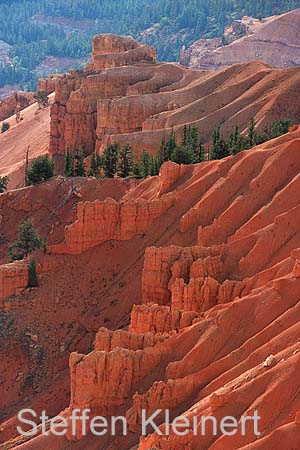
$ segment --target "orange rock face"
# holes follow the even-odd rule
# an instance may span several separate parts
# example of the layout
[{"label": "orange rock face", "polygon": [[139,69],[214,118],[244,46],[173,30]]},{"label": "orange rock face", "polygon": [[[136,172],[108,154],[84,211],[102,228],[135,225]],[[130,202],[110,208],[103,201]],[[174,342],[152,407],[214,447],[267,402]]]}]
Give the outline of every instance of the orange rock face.
[{"label": "orange rock face", "polygon": [[33,93],[23,92],[16,92],[8,97],[4,99],[0,100],[0,122],[15,114],[17,105],[22,109],[26,108],[30,105],[35,102],[33,95]]},{"label": "orange rock face", "polygon": [[55,75],[52,75],[47,78],[43,78],[39,79],[38,84],[38,91],[46,92],[49,94],[53,93],[55,91],[56,83],[56,78],[59,76]]},{"label": "orange rock face", "polygon": [[103,202],[96,201],[92,203],[90,202],[80,202],[78,205],[77,215],[78,219],[75,223],[65,228],[65,241],[63,244],[51,247],[49,252],[56,253],[65,253],[76,254],[81,253],[106,241],[113,240],[129,240],[135,235],[145,233],[152,222],[168,210],[173,205],[173,199],[171,194],[160,199],[149,201],[128,201],[120,204],[112,199],[108,199]]},{"label": "orange rock face", "polygon": [[28,263],[22,261],[0,266],[0,303],[2,299],[19,294],[27,287],[28,283]]}]

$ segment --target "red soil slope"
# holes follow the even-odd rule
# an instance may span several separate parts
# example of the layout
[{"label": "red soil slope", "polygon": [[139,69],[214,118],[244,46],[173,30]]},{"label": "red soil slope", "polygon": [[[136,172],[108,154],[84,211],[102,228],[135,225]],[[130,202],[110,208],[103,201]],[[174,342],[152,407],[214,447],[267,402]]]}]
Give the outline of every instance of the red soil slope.
[{"label": "red soil slope", "polygon": [[36,102],[30,106],[22,111],[21,115],[23,119],[20,123],[16,123],[14,115],[5,120],[10,124],[10,129],[4,133],[0,133],[0,176],[7,175],[10,177],[10,181],[9,188],[15,188],[23,185],[24,181],[24,174],[25,152],[27,146],[31,146],[29,154],[30,160],[47,152],[49,147],[50,110],[49,108],[39,111]]},{"label": "red soil slope", "polygon": [[[187,166],[165,163],[159,175],[138,183],[132,180],[75,180],[76,190],[70,181],[55,180],[44,185],[8,193],[0,197],[4,216],[3,239],[11,239],[15,231],[11,217],[33,216],[40,230],[49,235],[48,256],[38,255],[40,287],[32,291],[24,290],[21,268],[15,266],[9,273],[0,266],[0,277],[12,287],[20,286],[14,298],[2,297],[0,348],[1,380],[2,441],[1,450],[79,449],[94,450],[232,450],[295,450],[300,448],[300,340],[300,228],[299,185],[300,155],[300,129],[296,128],[288,134],[256,148],[222,160]],[[65,437],[41,436],[27,440],[15,438],[16,413],[24,404],[54,414],[67,407],[64,414],[68,416],[74,408],[91,408],[94,414],[126,414],[130,428],[129,436],[112,438],[88,436],[82,439],[78,428],[77,441],[69,442]],[[251,415],[257,409],[261,417],[258,429],[262,434],[258,439],[248,423],[246,434],[193,436],[160,436],[154,433],[140,439],[141,411],[144,407],[150,413],[158,409],[170,409],[172,415],[213,415],[217,417]],[[70,351],[71,396],[68,391],[67,362]],[[31,201],[37,198],[45,199],[37,207]],[[164,417],[158,421],[164,430]]]}]

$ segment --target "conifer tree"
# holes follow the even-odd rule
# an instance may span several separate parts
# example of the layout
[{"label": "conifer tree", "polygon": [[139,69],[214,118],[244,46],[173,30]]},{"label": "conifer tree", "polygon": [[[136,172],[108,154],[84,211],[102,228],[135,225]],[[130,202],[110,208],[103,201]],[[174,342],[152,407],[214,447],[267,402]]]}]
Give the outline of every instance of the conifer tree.
[{"label": "conifer tree", "polygon": [[27,172],[26,176],[27,184],[31,185],[48,180],[54,176],[54,165],[53,161],[49,157],[47,153],[46,155],[40,156],[34,159],[30,167]]},{"label": "conifer tree", "polygon": [[0,175],[0,194],[4,192],[6,192],[4,191],[8,189],[7,188],[9,181],[9,177],[7,176],[1,177]]},{"label": "conifer tree", "polygon": [[94,152],[93,152],[91,156],[90,170],[89,175],[92,176],[97,177],[99,176],[102,162],[101,159],[101,155],[98,154],[100,153]]},{"label": "conifer tree", "polygon": [[142,173],[143,178],[145,178],[150,175],[151,175],[151,172],[153,172],[153,160],[152,156],[149,152],[145,151],[143,151],[140,158],[140,162]]},{"label": "conifer tree", "polygon": [[64,159],[64,173],[65,177],[70,177],[74,176],[74,155],[69,151],[71,150],[67,149]]},{"label": "conifer tree", "polygon": [[75,170],[75,175],[79,177],[85,177],[86,175],[86,170],[84,160],[84,155],[82,151],[78,151],[80,152],[75,156],[76,161]]},{"label": "conifer tree", "polygon": [[31,219],[28,219],[19,225],[18,232],[18,240],[9,246],[9,256],[11,261],[20,260],[25,258],[31,253],[38,248],[45,247],[46,244],[44,239],[40,237],[34,227]]},{"label": "conifer tree", "polygon": [[115,144],[111,144],[104,150],[103,157],[103,167],[105,172],[105,176],[111,178],[112,178],[116,175],[117,171],[117,166],[119,154],[119,146],[116,142]]},{"label": "conifer tree", "polygon": [[253,147],[256,143],[256,126],[254,118],[253,117],[250,119],[247,136],[248,138],[248,142],[249,148]]},{"label": "conifer tree", "polygon": [[134,161],[134,156],[133,151],[129,144],[126,144],[126,145],[122,147],[119,153],[118,174],[120,177],[125,178],[131,175],[133,170]]}]

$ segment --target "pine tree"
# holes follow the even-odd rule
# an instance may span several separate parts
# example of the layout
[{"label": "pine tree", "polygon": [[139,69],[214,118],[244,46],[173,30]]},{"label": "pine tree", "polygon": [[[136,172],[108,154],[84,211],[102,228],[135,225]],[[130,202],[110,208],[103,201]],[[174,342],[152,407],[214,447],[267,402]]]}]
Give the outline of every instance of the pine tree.
[{"label": "pine tree", "polygon": [[253,147],[256,143],[256,126],[254,118],[253,117],[250,119],[247,136],[248,138],[248,142],[249,148]]},{"label": "pine tree", "polygon": [[133,151],[129,144],[127,144],[121,148],[119,155],[119,159],[118,168],[117,170],[120,177],[125,178],[131,175],[133,170],[133,165],[134,165],[133,161],[134,157]]},{"label": "pine tree", "polygon": [[64,173],[65,177],[70,177],[74,176],[74,155],[67,149],[66,153],[65,151],[64,164]]},{"label": "pine tree", "polygon": [[196,163],[200,163],[205,161],[205,149],[204,145],[200,142],[198,145],[197,151],[194,154],[194,162]]},{"label": "pine tree", "polygon": [[185,146],[181,145],[176,147],[175,151],[174,151],[172,160],[178,164],[192,164],[194,161],[195,156],[190,146]]},{"label": "pine tree", "polygon": [[220,133],[220,126],[213,131],[212,138],[212,147],[210,151],[210,159],[214,160],[219,159],[220,147],[221,134]]},{"label": "pine tree", "polygon": [[143,172],[142,167],[140,163],[141,162],[135,162],[133,166],[133,176],[138,179],[142,179],[143,177]]},{"label": "pine tree", "polygon": [[36,267],[36,263],[34,259],[32,259],[29,261],[28,268],[28,286],[29,288],[38,287],[39,285]]},{"label": "pine tree", "polygon": [[75,157],[76,161],[75,170],[75,175],[79,177],[85,177],[86,175],[86,170],[84,160],[84,155],[82,151],[80,151]]},{"label": "pine tree", "polygon": [[176,140],[176,136],[173,130],[172,130],[171,134],[165,146],[164,162],[165,161],[167,161],[172,160],[172,156],[176,149],[177,144]]},{"label": "pine tree", "polygon": [[182,145],[185,146],[187,146],[189,143],[189,135],[187,125],[184,125],[182,141]]},{"label": "pine tree", "polygon": [[93,152],[91,156],[90,170],[89,175],[92,176],[97,177],[99,176],[102,163],[101,154],[100,156],[97,152]]},{"label": "pine tree", "polygon": [[46,181],[54,176],[54,162],[50,159],[48,155],[44,155],[40,156],[33,160],[31,167],[28,171],[26,177],[28,186],[37,183]]},{"label": "pine tree", "polygon": [[110,145],[104,150],[103,157],[103,167],[105,172],[105,176],[111,178],[112,178],[116,175],[117,171],[117,167],[119,152],[119,145],[116,143]]},{"label": "pine tree", "polygon": [[1,177],[0,175],[0,194],[4,192],[6,192],[4,191],[8,189],[7,188],[9,181],[9,177],[7,176]]},{"label": "pine tree", "polygon": [[165,139],[163,138],[160,144],[159,151],[160,152],[158,152],[161,163],[161,164],[166,161],[165,156],[166,152],[166,148]]},{"label": "pine tree", "polygon": [[190,133],[190,145],[192,150],[195,155],[197,155],[199,147],[199,132],[197,128],[196,127],[192,127]]},{"label": "pine tree", "polygon": [[37,232],[34,227],[31,219],[27,219],[27,220],[20,224],[18,230],[18,240],[9,246],[9,256],[11,261],[20,260],[25,258],[31,253],[38,248],[45,247],[45,240],[39,236]]},{"label": "pine tree", "polygon": [[222,159],[228,156],[230,156],[230,149],[229,142],[222,138],[221,139],[219,145],[219,155],[218,159]]},{"label": "pine tree", "polygon": [[153,172],[153,160],[152,156],[149,152],[145,151],[143,151],[140,158],[140,162],[142,173],[143,178],[145,178],[150,175],[151,175],[151,172]]}]

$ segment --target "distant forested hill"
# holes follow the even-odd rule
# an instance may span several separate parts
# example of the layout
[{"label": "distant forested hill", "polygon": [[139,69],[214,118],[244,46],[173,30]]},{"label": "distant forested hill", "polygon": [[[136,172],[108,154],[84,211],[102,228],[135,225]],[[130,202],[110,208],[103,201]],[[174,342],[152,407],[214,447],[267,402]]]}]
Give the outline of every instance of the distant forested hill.
[{"label": "distant forested hill", "polygon": [[[89,54],[91,50],[91,38],[93,34],[104,33],[129,34],[156,47],[160,60],[176,60],[182,45],[189,45],[201,36],[210,37],[222,34],[225,26],[244,15],[252,15],[256,17],[262,17],[283,12],[300,7],[300,0],[213,0],[70,0],[0,0],[0,40],[4,41],[12,46],[10,54],[13,63],[0,66],[0,87],[7,83],[22,83],[24,88],[32,89],[36,82],[35,67],[48,55],[59,57],[81,57]],[[62,18],[69,19],[64,22]]]}]

